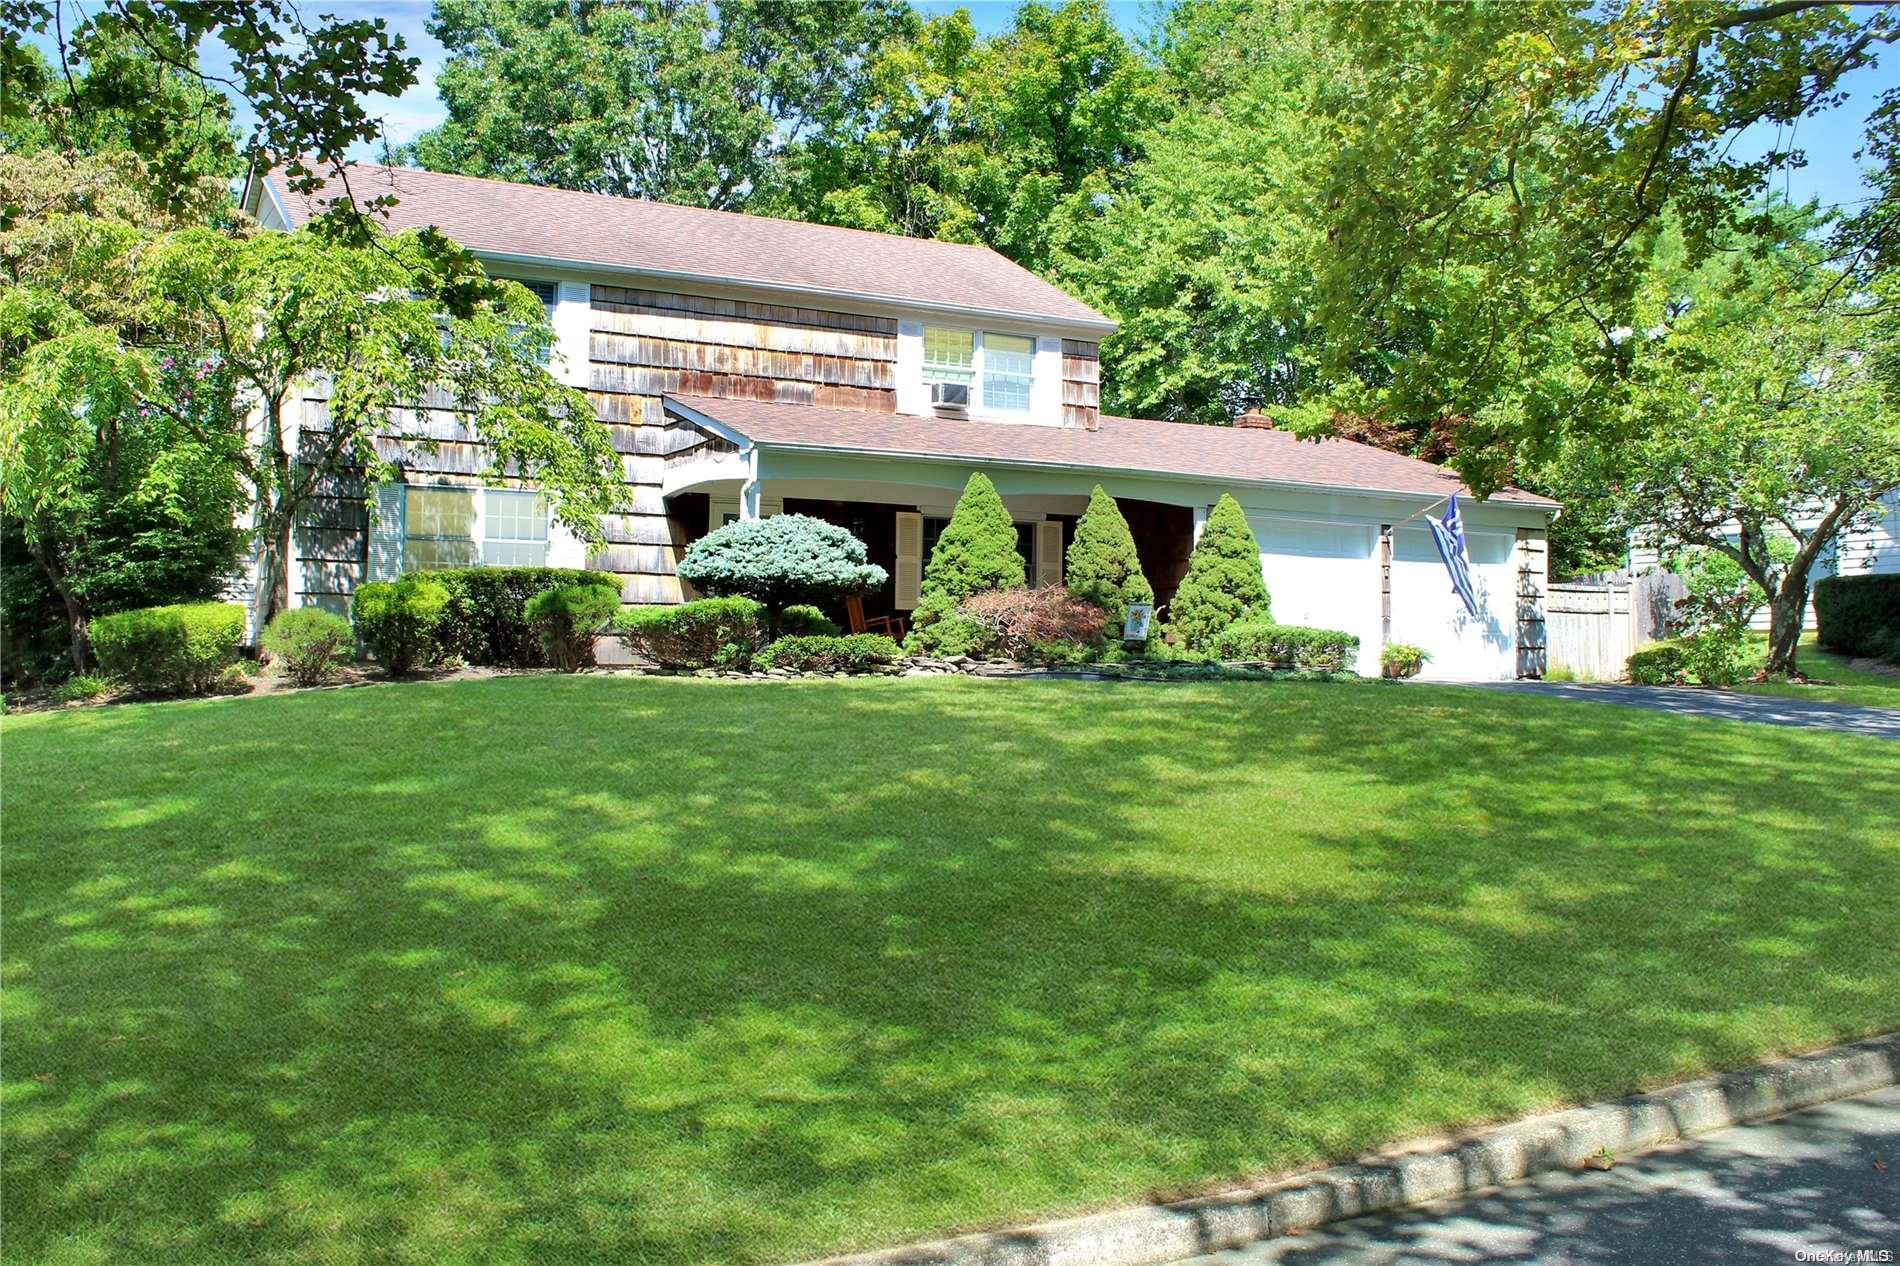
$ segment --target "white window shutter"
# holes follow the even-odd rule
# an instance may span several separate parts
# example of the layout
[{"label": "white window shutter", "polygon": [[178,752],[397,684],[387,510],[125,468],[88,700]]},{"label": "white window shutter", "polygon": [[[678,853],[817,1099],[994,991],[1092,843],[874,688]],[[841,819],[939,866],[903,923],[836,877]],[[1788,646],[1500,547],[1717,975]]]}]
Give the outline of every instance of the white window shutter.
[{"label": "white window shutter", "polygon": [[923,516],[920,512],[895,512],[894,607],[900,610],[910,610],[917,607],[920,597],[922,567]]},{"label": "white window shutter", "polygon": [[1061,586],[1063,579],[1063,524],[1057,520],[1046,520],[1036,524],[1036,545],[1037,561],[1035,583],[1038,588]]},{"label": "white window shutter", "polygon": [[392,581],[400,575],[403,562],[405,486],[399,482],[392,481],[378,485],[375,495],[375,512],[371,530],[369,557],[369,579],[373,581]]}]

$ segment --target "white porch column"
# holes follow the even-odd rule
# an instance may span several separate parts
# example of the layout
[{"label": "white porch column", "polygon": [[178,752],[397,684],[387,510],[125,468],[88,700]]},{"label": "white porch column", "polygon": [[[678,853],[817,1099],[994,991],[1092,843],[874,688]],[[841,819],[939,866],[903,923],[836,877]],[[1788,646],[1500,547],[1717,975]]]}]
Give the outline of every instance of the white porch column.
[{"label": "white porch column", "polygon": [[1206,505],[1195,505],[1192,510],[1192,524],[1191,545],[1198,545],[1207,521],[1209,510]]},{"label": "white porch column", "polygon": [[759,455],[756,446],[746,451],[747,475],[741,489],[739,514],[742,520],[755,520],[760,518],[761,481],[759,475]]}]

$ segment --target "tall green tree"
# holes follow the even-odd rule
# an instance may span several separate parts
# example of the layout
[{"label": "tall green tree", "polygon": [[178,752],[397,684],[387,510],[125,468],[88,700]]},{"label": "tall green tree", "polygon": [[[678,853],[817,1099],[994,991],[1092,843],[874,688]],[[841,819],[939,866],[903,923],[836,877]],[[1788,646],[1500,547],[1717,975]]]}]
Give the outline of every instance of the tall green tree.
[{"label": "tall green tree", "polygon": [[1017,535],[1013,519],[991,480],[980,471],[971,474],[923,569],[918,606],[913,610],[912,628],[922,631],[952,615],[959,601],[978,591],[1025,586],[1027,582],[1024,560],[1017,550]]},{"label": "tall green tree", "polygon": [[20,210],[0,228],[0,505],[8,536],[38,572],[31,580],[12,570],[4,600],[10,661],[52,621],[60,622],[73,668],[88,667],[87,625],[94,615],[132,605],[211,596],[228,573],[240,541],[232,520],[241,498],[231,463],[240,418],[229,377],[216,361],[183,361],[162,351],[165,339],[139,295],[138,273],[151,240],[195,222],[227,195],[211,180],[166,205],[143,163],[124,152],[76,155],[49,150],[0,156],[0,200]]},{"label": "tall green tree", "polygon": [[1169,643],[1197,651],[1207,649],[1220,632],[1237,621],[1250,618],[1265,619],[1270,616],[1270,604],[1261,569],[1260,552],[1243,509],[1231,495],[1224,493],[1210,512],[1190,557],[1189,568],[1171,602],[1164,636]]},{"label": "tall green tree", "polygon": [[1153,603],[1155,594],[1141,567],[1133,536],[1116,502],[1100,485],[1094,486],[1087,509],[1076,524],[1074,537],[1066,554],[1065,583],[1072,594],[1105,609],[1112,627],[1120,626],[1131,603]]},{"label": "tall green tree", "polygon": [[[231,115],[211,98],[234,98],[247,106],[252,125],[240,148],[250,161],[280,157],[293,189],[309,191],[329,172],[342,173],[350,146],[378,139],[382,125],[367,97],[399,95],[415,83],[419,62],[380,16],[307,18],[295,0],[198,0],[170,4],[157,0],[0,0],[0,131],[51,126],[64,147],[84,149],[86,135],[108,126],[149,163],[149,178],[162,201],[193,189],[204,174],[204,148],[192,141],[207,127],[223,127]],[[59,55],[50,68],[30,40],[52,39]],[[208,73],[200,59],[210,43],[227,71]],[[390,200],[384,195],[348,204],[353,214]],[[56,119],[43,111],[56,102]]]},{"label": "tall green tree", "polygon": [[1033,0],[1015,9],[1010,28],[990,38],[979,37],[964,9],[930,19],[903,39],[887,40],[867,63],[829,124],[792,148],[761,205],[798,218],[990,246],[1031,269],[1047,269],[1065,223],[1118,186],[1139,158],[1146,129],[1167,109],[1152,66],[1115,26],[1101,0],[1075,0],[1056,7]]},{"label": "tall green tree", "polygon": [[901,41],[916,22],[901,1],[679,0],[438,0],[428,27],[450,54],[436,81],[449,116],[405,152],[426,168],[723,209],[740,209],[766,183],[780,154],[837,117],[863,62],[885,41]]},{"label": "tall green tree", "polygon": [[1696,266],[1682,256],[1644,287],[1638,325],[1629,332],[1633,368],[1619,394],[1613,433],[1573,444],[1574,466],[1611,492],[1623,523],[1649,535],[1666,553],[1707,549],[1734,561],[1772,610],[1767,672],[1792,674],[1814,567],[1843,531],[1878,517],[1882,498],[1900,487],[1900,410],[1895,410],[1896,326],[1880,288],[1865,292],[1823,258],[1808,215],[1787,212],[1776,217],[1785,234],[1779,242],[1745,239]]}]

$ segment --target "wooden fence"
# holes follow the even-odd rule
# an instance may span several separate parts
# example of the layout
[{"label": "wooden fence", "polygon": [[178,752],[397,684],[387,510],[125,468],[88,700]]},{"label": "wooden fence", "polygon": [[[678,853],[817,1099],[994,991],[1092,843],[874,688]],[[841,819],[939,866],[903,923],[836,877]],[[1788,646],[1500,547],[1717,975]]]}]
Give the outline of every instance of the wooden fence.
[{"label": "wooden fence", "polygon": [[1681,578],[1672,573],[1655,571],[1632,577],[1625,573],[1607,573],[1550,585],[1546,601],[1546,631],[1549,667],[1592,680],[1616,680],[1624,675],[1628,656],[1638,648],[1676,632],[1671,622],[1675,605],[1684,592]]}]

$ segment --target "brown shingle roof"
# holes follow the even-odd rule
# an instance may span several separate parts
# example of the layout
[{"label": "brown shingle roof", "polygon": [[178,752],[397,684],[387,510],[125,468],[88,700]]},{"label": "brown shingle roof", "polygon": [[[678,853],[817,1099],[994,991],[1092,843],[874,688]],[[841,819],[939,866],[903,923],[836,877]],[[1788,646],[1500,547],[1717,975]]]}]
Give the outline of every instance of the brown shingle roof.
[{"label": "brown shingle roof", "polygon": [[[433,226],[477,253],[512,255],[662,276],[750,284],[820,296],[845,296],[1112,328],[1110,319],[989,248],[405,168],[353,164],[349,185],[359,201],[390,192],[399,199],[386,222],[393,229]],[[342,182],[333,176],[308,198],[288,193],[274,172],[267,177],[296,227],[311,218],[325,199],[343,194]]]},{"label": "brown shingle roof", "polygon": [[[666,399],[718,422],[758,444],[930,458],[1016,463],[1224,481],[1440,497],[1463,489],[1454,471],[1419,460],[1348,440],[1303,441],[1284,431],[1159,422],[1102,415],[1100,430],[951,419],[695,396],[670,396]],[[1491,497],[1494,502],[1555,507],[1558,502],[1508,487]]]}]

